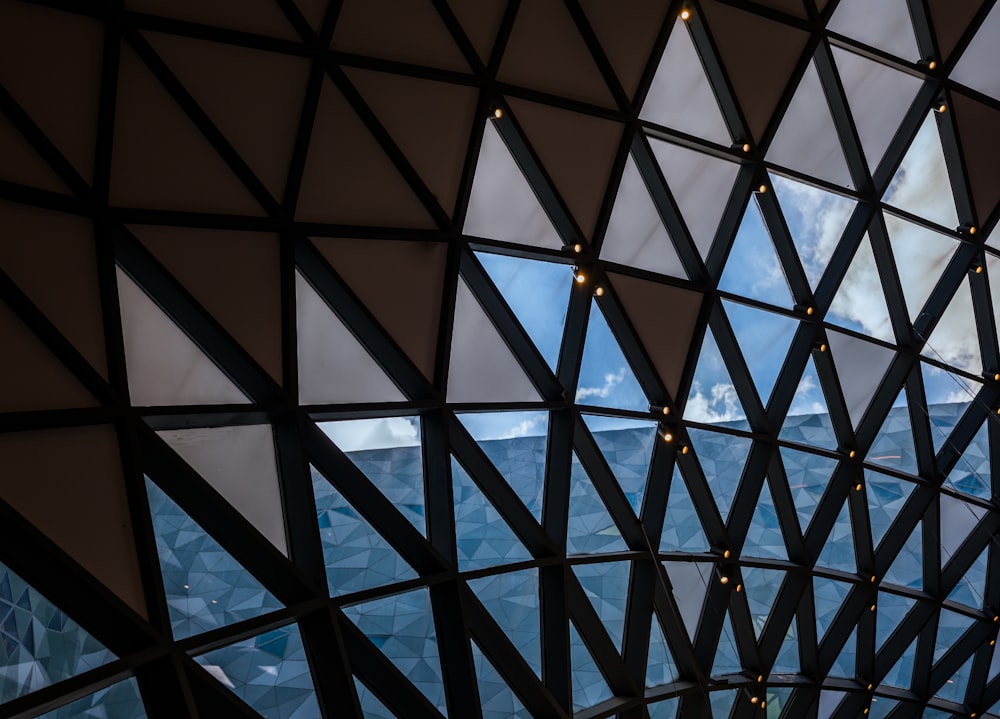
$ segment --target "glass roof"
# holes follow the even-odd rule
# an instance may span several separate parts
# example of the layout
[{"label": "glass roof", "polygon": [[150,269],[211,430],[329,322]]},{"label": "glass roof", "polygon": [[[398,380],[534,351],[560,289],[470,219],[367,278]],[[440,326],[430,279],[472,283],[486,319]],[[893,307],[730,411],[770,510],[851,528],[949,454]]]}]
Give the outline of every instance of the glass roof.
[{"label": "glass roof", "polygon": [[[838,0],[737,3],[709,0],[618,9],[590,0],[545,3],[255,1],[244,8],[127,0],[123,7],[58,9],[34,1],[0,7],[0,143],[12,166],[0,175],[0,335],[7,340],[0,392],[0,517],[0,716],[30,717],[457,718],[800,719],[1000,716],[1000,510],[992,449],[1000,446],[999,186],[996,181],[1000,4],[974,2],[953,14],[940,2]],[[48,56],[23,40],[42,27],[53,37]],[[79,109],[79,128],[66,128],[66,107]]]}]

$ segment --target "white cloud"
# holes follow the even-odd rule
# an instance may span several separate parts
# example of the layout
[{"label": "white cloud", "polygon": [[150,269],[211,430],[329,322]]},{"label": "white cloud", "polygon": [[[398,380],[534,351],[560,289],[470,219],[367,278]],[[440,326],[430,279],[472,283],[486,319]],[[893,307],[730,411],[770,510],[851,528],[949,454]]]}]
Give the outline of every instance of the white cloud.
[{"label": "white cloud", "polygon": [[684,413],[684,418],[691,421],[715,424],[737,420],[745,417],[734,386],[729,383],[718,383],[712,386],[706,397],[699,382],[695,382],[692,387],[692,392],[689,396]]},{"label": "white cloud", "polygon": [[609,373],[604,375],[604,384],[599,387],[578,387],[576,395],[576,401],[578,402],[589,397],[598,397],[604,399],[608,397],[613,389],[624,380],[627,372],[627,368],[622,366],[617,373]]},{"label": "white cloud", "polygon": [[542,423],[545,418],[544,416],[538,416],[533,418],[523,420],[516,425],[505,430],[496,437],[498,439],[510,439],[527,436],[530,434],[536,434],[530,431]]},{"label": "white cloud", "polygon": [[381,449],[405,446],[416,446],[420,445],[418,422],[417,418],[401,417],[390,417],[373,419],[347,420],[319,423],[319,427],[342,451],[347,452],[372,449]]}]

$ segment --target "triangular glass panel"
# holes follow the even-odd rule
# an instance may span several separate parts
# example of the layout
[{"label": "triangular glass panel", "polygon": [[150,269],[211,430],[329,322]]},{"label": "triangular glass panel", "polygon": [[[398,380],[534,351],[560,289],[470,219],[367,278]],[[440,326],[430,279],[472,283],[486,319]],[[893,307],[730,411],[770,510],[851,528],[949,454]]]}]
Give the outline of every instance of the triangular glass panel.
[{"label": "triangular glass panel", "polygon": [[828,26],[830,30],[910,61],[919,60],[919,54],[906,0],[885,0],[874,6],[864,0],[843,0],[838,6]]},{"label": "triangular glass panel", "polygon": [[846,692],[823,690],[820,694],[818,706],[817,719],[830,719],[842,700],[846,696]]},{"label": "triangular glass panel", "polygon": [[923,583],[922,522],[918,522],[912,533],[889,568],[884,577],[883,581],[917,589],[922,589]]},{"label": "triangular glass panel", "polygon": [[709,552],[710,545],[679,466],[675,465],[670,487],[659,548],[659,552]]},{"label": "triangular glass panel", "polygon": [[712,676],[739,673],[743,670],[735,635],[728,610],[724,615],[722,629],[712,665]]},{"label": "triangular glass panel", "polygon": [[513,243],[558,249],[563,245],[549,218],[493,122],[486,122],[463,231],[467,235],[478,236]]},{"label": "triangular glass panel", "polygon": [[629,154],[625,166],[615,202],[601,248],[601,258],[607,261],[677,277],[688,278],[685,270],[634,159]]},{"label": "triangular glass panel", "polygon": [[[982,388],[981,384],[927,363],[921,362],[921,368],[928,414],[935,453],[940,451],[947,442],[953,430]],[[975,334],[974,326],[971,331]]]},{"label": "triangular glass panel", "polygon": [[813,587],[816,621],[817,640],[821,643],[852,587],[849,583],[831,580],[824,577],[813,576]]},{"label": "triangular glass panel", "polygon": [[871,701],[869,716],[868,714],[869,719],[887,719],[899,703],[897,700],[892,700],[885,697],[880,697],[874,696]]},{"label": "triangular glass panel", "polygon": [[795,674],[801,671],[799,647],[797,639],[797,627],[795,618],[793,618],[790,624],[771,670],[774,673],[788,673]]},{"label": "triangular glass panel", "polygon": [[766,690],[767,714],[767,719],[778,719],[781,715],[782,711],[787,704],[793,691],[793,687],[771,687]]},{"label": "triangular glass panel", "polygon": [[853,259],[842,280],[824,319],[832,324],[889,342],[894,341],[894,334],[881,282],[881,276],[876,263],[869,236],[867,232],[862,239]]},{"label": "triangular glass panel", "polygon": [[532,514],[540,521],[543,501],[547,435],[549,417],[546,411],[525,412],[493,412],[457,414],[458,419]]},{"label": "triangular glass panel", "polygon": [[625,618],[628,600],[631,561],[620,561],[574,565],[572,569],[574,573],[612,640],[621,651],[623,645]]},{"label": "triangular glass panel", "polygon": [[645,685],[648,688],[662,685],[678,680],[678,671],[661,626],[658,614],[654,612],[651,619],[650,638],[645,679]]},{"label": "triangular glass panel", "polygon": [[712,715],[712,719],[728,719],[737,700],[739,695],[738,691],[732,690],[721,690],[709,693],[709,699]]},{"label": "triangular glass panel", "polygon": [[516,718],[531,719],[531,715],[503,677],[486,657],[476,642],[472,640],[471,645],[475,668],[483,719],[507,719]]},{"label": "triangular glass panel", "polygon": [[798,322],[791,318],[729,301],[722,302],[758,393],[762,402],[766,405],[778,375],[784,362],[793,336],[798,326]]},{"label": "triangular glass panel", "polygon": [[915,487],[913,483],[890,476],[865,469],[865,489],[869,513],[869,524],[871,528],[873,547],[877,548],[894,520],[897,516]]},{"label": "triangular glass panel", "polygon": [[898,394],[874,440],[866,458],[868,462],[912,474],[917,474],[916,452],[905,389],[904,387]]},{"label": "triangular glass panel", "polygon": [[809,63],[774,137],[766,158],[771,162],[849,188],[854,186],[820,78],[814,63]]},{"label": "triangular glass panel", "polygon": [[572,460],[566,549],[568,554],[627,551],[628,547],[589,475],[574,452]]},{"label": "triangular glass panel", "polygon": [[146,719],[147,715],[140,693],[137,681],[133,677],[97,691],[87,696],[39,716],[37,719],[80,719],[85,718],[106,719]]},{"label": "triangular glass panel", "polygon": [[941,686],[935,694],[937,697],[960,704],[963,703],[972,667],[974,656],[970,656],[970,658],[960,667],[956,673]]},{"label": "triangular glass panel", "polygon": [[524,546],[510,526],[455,458],[451,462],[453,489],[456,544],[459,571],[468,571],[532,559],[532,555]]},{"label": "triangular glass panel", "polygon": [[745,566],[742,571],[744,587],[752,624],[756,635],[759,638],[765,626],[776,598],[786,574],[784,571]]},{"label": "triangular glass panel", "polygon": [[551,369],[556,370],[574,276],[565,265],[526,259],[507,255],[476,253],[478,259],[508,305]]},{"label": "triangular glass panel", "polygon": [[652,703],[646,706],[650,719],[677,719],[677,713],[680,699],[677,696],[669,699]]},{"label": "triangular glass panel", "polygon": [[795,450],[785,447],[778,447],[802,532],[805,534],[816,508],[821,500],[831,477],[838,465],[838,460],[821,455]]},{"label": "triangular glass panel", "polygon": [[[922,313],[923,306],[958,246],[957,242],[946,236],[886,213],[885,222],[910,320],[914,322]],[[964,350],[960,348],[946,348],[955,354]]]},{"label": "triangular glass panel", "polygon": [[344,613],[401,672],[443,713],[447,715],[442,675],[429,591],[425,588],[342,607]]},{"label": "triangular glass panel", "polygon": [[416,578],[417,574],[394,549],[347,500],[339,491],[313,467],[311,474],[329,591],[332,597]]},{"label": "triangular glass panel", "polygon": [[854,540],[849,509],[849,503],[845,502],[827,538],[823,548],[817,560],[817,566],[853,573],[857,571]]},{"label": "triangular glass panel", "polygon": [[720,199],[729,197],[739,171],[739,165],[702,153],[676,145],[650,138],[650,144],[655,157],[690,234],[703,259],[707,257],[713,243],[726,203]]},{"label": "triangular glass panel", "polygon": [[996,99],[1000,99],[1000,79],[994,71],[996,63],[996,49],[1000,43],[1000,10],[995,4],[963,53],[960,60],[951,74],[951,79]]},{"label": "triangular glass panel", "polygon": [[715,500],[724,521],[728,517],[752,444],[749,438],[693,428],[689,428],[689,435],[711,493]]},{"label": "triangular glass panel", "polygon": [[702,609],[714,568],[714,564],[705,562],[664,562],[663,564],[672,586],[672,592],[682,620],[693,644],[695,638]]},{"label": "triangular glass panel", "polygon": [[532,402],[540,399],[535,387],[497,329],[464,280],[460,278],[457,289],[447,394],[450,402]]},{"label": "triangular glass panel", "polygon": [[966,631],[976,623],[975,618],[946,609],[941,609],[939,616],[938,626],[932,663],[936,664],[944,655],[959,639]]},{"label": "triangular glass panel", "polygon": [[[955,228],[959,223],[946,163],[934,113],[930,112],[926,117],[883,196],[883,202],[947,228]],[[904,243],[910,250],[898,256],[909,257],[913,252],[913,240]]]},{"label": "triangular glass panel", "polygon": [[781,264],[757,203],[751,200],[746,208],[738,231],[731,247],[719,284],[720,290],[782,307],[789,307],[794,303]]},{"label": "triangular glass panel", "polygon": [[364,719],[397,719],[396,715],[391,712],[356,676],[354,682],[359,701]]},{"label": "triangular glass panel", "polygon": [[199,346],[125,273],[117,267],[117,281],[121,311],[122,333],[128,373],[130,399],[134,406],[217,404],[247,404],[248,398]]},{"label": "triangular glass panel", "polygon": [[812,288],[817,286],[857,204],[854,200],[770,172],[769,178],[807,278]]},{"label": "triangular glass panel", "polygon": [[319,716],[320,712],[305,650],[298,626],[291,624],[195,657],[196,661],[213,677],[232,691],[263,717]]},{"label": "triangular glass panel", "polygon": [[692,383],[684,411],[684,418],[691,421],[713,424],[730,423],[745,419],[746,415],[714,336],[709,326],[705,332]]},{"label": "triangular glass panel", "polygon": [[468,585],[507,637],[539,677],[542,672],[540,636],[541,629],[538,569],[527,569],[468,580]]},{"label": "triangular glass panel", "polygon": [[351,461],[421,533],[425,533],[424,481],[419,417],[392,417],[386,418],[351,420],[319,423],[319,427],[345,454]]},{"label": "triangular glass panel", "polygon": [[899,658],[882,680],[882,683],[890,686],[908,689],[912,681],[913,668],[917,649],[917,639],[913,639],[915,640],[907,647]]},{"label": "triangular glass panel", "polygon": [[812,356],[808,360],[782,427],[779,438],[812,446],[834,449],[837,445],[836,435],[833,429],[828,407]]},{"label": "triangular glass panel", "polygon": [[[833,46],[832,51],[867,162],[872,172],[877,168],[896,131],[922,84],[920,78],[903,73],[849,51]],[[872,8],[868,9],[870,16]]]},{"label": "triangular glass panel", "polygon": [[992,682],[1000,673],[1000,642],[994,646],[994,648],[988,672],[988,682]]},{"label": "triangular glass panel", "polygon": [[887,592],[878,591],[876,607],[875,643],[875,651],[879,651],[916,603],[916,600],[905,596]]},{"label": "triangular glass panel", "polygon": [[601,406],[647,412],[649,402],[597,303],[592,301],[575,400],[576,404]]},{"label": "triangular glass panel", "polygon": [[851,633],[827,675],[828,676],[853,678],[856,673],[857,651],[857,627]]},{"label": "triangular glass panel", "polygon": [[989,424],[988,420],[982,426],[972,440],[946,479],[945,484],[959,491],[984,499],[990,499],[992,495],[989,441]]},{"label": "triangular glass panel", "polygon": [[962,544],[977,528],[989,510],[944,493],[939,493],[940,519],[939,523],[940,549],[940,561],[942,570],[959,549]]},{"label": "triangular glass panel", "polygon": [[640,119],[726,145],[731,144],[731,138],[717,101],[689,32],[684,21],[678,18],[673,25],[668,42],[660,61],[640,113]]},{"label": "triangular glass panel", "polygon": [[585,644],[579,634],[575,625],[571,620],[569,632],[573,706],[575,712],[595,705],[610,698],[614,695]]},{"label": "triangular glass panel", "polygon": [[4,649],[0,666],[0,704],[114,661],[115,655],[6,566],[0,562],[0,645]]},{"label": "triangular glass panel", "polygon": [[640,514],[652,457],[653,448],[657,438],[658,426],[656,422],[613,417],[606,417],[583,414],[583,418],[603,456],[637,516]]},{"label": "triangular glass panel", "polygon": [[783,560],[788,560],[788,555],[769,482],[765,481],[758,498],[757,505],[746,533],[742,554],[749,557],[768,558]]},{"label": "triangular glass panel", "polygon": [[856,428],[860,423],[888,368],[895,356],[895,352],[882,346],[840,332],[830,331],[828,335],[830,350],[840,379],[843,395],[851,421]]},{"label": "triangular glass panel", "polygon": [[976,609],[983,608],[984,602],[989,552],[988,548],[985,548],[948,595],[948,599]]},{"label": "triangular glass panel", "polygon": [[147,478],[146,485],[164,590],[174,638],[183,639],[280,609],[284,606],[252,575],[162,490]]}]

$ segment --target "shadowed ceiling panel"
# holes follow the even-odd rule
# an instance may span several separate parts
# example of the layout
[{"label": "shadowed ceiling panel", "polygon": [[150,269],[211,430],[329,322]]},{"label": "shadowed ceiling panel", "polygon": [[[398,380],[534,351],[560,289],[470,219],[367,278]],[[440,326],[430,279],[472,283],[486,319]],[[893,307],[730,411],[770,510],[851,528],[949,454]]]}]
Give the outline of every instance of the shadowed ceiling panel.
[{"label": "shadowed ceiling panel", "polygon": [[398,241],[376,241],[339,238],[314,238],[313,242],[334,268],[427,378],[433,378],[447,256],[447,244]]},{"label": "shadowed ceiling panel", "polygon": [[384,73],[350,69],[348,75],[369,105],[449,215],[453,212],[465,162],[478,94],[476,89],[438,82],[432,82]]},{"label": "shadowed ceiling panel", "polygon": [[682,373],[684,369],[703,299],[702,293],[623,275],[611,274],[611,280],[626,311],[657,372],[673,398],[676,399]]},{"label": "shadowed ceiling panel", "polygon": [[803,19],[808,18],[803,0],[756,0],[756,4],[769,8]]},{"label": "shadowed ceiling panel", "polygon": [[51,212],[23,205],[0,203],[0,256],[0,266],[88,360],[95,369],[106,375],[105,343],[92,223],[89,219]]},{"label": "shadowed ceiling panel", "polygon": [[450,7],[484,64],[488,63],[508,3],[504,0],[448,0]]},{"label": "shadowed ceiling panel", "polygon": [[279,236],[271,234],[148,226],[131,228],[140,240],[192,294],[275,379],[279,383],[282,377]]},{"label": "shadowed ceiling panel", "polygon": [[0,155],[5,159],[0,165],[0,179],[61,193],[68,193],[68,189],[55,172],[35,151],[28,141],[18,131],[5,115],[0,112]]},{"label": "shadowed ceiling panel", "polygon": [[669,5],[658,0],[630,0],[626,2],[609,3],[604,0],[581,0],[581,4],[608,58],[615,70],[619,80],[629,97],[634,96],[640,79],[649,61],[652,48],[660,32]]},{"label": "shadowed ceiling panel", "polygon": [[996,141],[997,129],[1000,125],[1000,112],[987,106],[956,93],[952,98],[972,195],[974,200],[979,221],[983,222],[994,212],[1000,199],[1000,174],[997,170],[1000,165],[1000,148]]},{"label": "shadowed ceiling panel", "polygon": [[753,136],[759,140],[766,128],[808,40],[806,33],[737,9],[716,0],[708,0],[702,4],[708,24]]},{"label": "shadowed ceiling panel", "polygon": [[498,74],[499,80],[577,100],[613,107],[613,99],[597,67],[572,18],[562,2],[548,1],[521,3]]},{"label": "shadowed ceiling panel", "polygon": [[211,43],[168,35],[149,33],[147,37],[155,49],[213,122],[274,197],[280,201],[284,192],[293,146],[297,133],[309,69],[309,61],[291,56],[257,51],[219,43]]},{"label": "shadowed ceiling panel", "polygon": [[332,42],[332,48],[339,51],[373,56],[395,61],[467,72],[469,68],[449,32],[429,0],[345,0],[340,10]]},{"label": "shadowed ceiling panel", "polygon": [[982,0],[928,0],[927,4],[941,55],[941,60],[947,60],[977,11],[983,4]]},{"label": "shadowed ceiling panel", "polygon": [[337,88],[331,82],[325,82],[320,99],[304,172],[297,212],[298,220],[350,224],[369,224],[379,226],[434,227],[433,220],[399,172]]},{"label": "shadowed ceiling panel", "polygon": [[331,3],[327,0],[295,0],[295,3],[303,15],[317,33],[320,31],[327,11]]},{"label": "shadowed ceiling panel", "polygon": [[301,39],[280,8],[280,4],[271,0],[248,0],[240,3],[238,12],[234,12],[227,2],[205,2],[201,0],[172,0],[168,3],[161,0],[124,0],[125,9],[168,17],[195,23],[225,28],[239,31],[292,40]]},{"label": "shadowed ceiling panel", "polygon": [[123,45],[117,98],[110,200],[115,205],[177,210],[259,215],[262,209],[205,138],[131,49]]},{"label": "shadowed ceiling panel", "polygon": [[51,539],[62,549],[140,614],[146,616],[144,599],[117,439],[111,426],[89,427],[0,435],[0,453],[4,458],[4,472],[0,474],[0,497]]},{"label": "shadowed ceiling panel", "polygon": [[591,238],[603,202],[615,157],[622,135],[622,126],[616,123],[535,103],[511,98],[509,101],[516,120],[520,123],[527,137],[560,194],[573,214],[586,238]]},{"label": "shadowed ceiling panel", "polygon": [[104,32],[101,23],[82,16],[54,11],[25,3],[8,3],[0,29],[0,82],[89,184],[92,176],[96,138],[98,93],[93,90],[99,85]]}]

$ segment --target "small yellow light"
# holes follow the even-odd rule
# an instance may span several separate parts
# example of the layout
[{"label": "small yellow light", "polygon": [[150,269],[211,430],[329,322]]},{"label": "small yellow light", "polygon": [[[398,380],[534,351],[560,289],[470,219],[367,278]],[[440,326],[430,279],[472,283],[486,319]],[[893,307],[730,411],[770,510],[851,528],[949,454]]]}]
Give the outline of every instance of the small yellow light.
[{"label": "small yellow light", "polygon": [[855,485],[855,490],[857,491],[861,491],[863,486],[860,482]]},{"label": "small yellow light", "polygon": [[982,266],[980,265],[978,265],[975,270],[976,275],[977,274],[981,274],[983,270]]},{"label": "small yellow light", "polygon": [[947,108],[946,104],[942,102],[934,109],[938,113],[942,113],[946,112]]},{"label": "small yellow light", "polygon": [[970,717],[974,719],[977,715],[976,712],[972,712],[971,714],[970,712]]},{"label": "small yellow light", "polygon": [[1000,373],[995,373],[994,376],[994,381],[1000,381]]},{"label": "small yellow light", "polygon": [[869,708],[866,707],[863,712],[864,715],[867,715],[869,712]]},{"label": "small yellow light", "polygon": [[583,249],[581,244],[578,243],[573,245],[573,252],[578,253],[582,252],[582,248]]},{"label": "small yellow light", "polygon": [[720,578],[720,582],[725,585],[726,584],[728,584],[729,580],[729,578],[725,576],[721,576]]},{"label": "small yellow light", "polygon": [[742,588],[742,584],[737,584],[736,588],[736,592],[739,593],[741,592]]},{"label": "small yellow light", "polygon": [[874,684],[870,683],[867,686],[867,690],[870,691],[873,689],[873,685]]},{"label": "small yellow light", "polygon": [[819,351],[822,353],[826,351],[827,347],[826,343],[821,343],[819,347]]},{"label": "small yellow light", "polygon": [[870,606],[870,610],[871,612],[875,612],[876,610],[876,606],[877,605],[873,604]]},{"label": "small yellow light", "polygon": [[680,18],[685,21],[689,20],[689,19],[691,15],[690,11],[687,9],[683,9],[680,14]]},{"label": "small yellow light", "polygon": [[604,288],[600,286],[597,286],[594,291],[594,295],[598,297],[599,297],[603,296],[604,292]]},{"label": "small yellow light", "polygon": [[876,581],[876,577],[877,576],[873,575],[870,577],[870,581],[871,583],[875,583]]},{"label": "small yellow light", "polygon": [[766,707],[766,703],[765,701],[761,701],[760,705],[761,709],[764,709]]},{"label": "small yellow light", "polygon": [[1000,622],[1000,616],[994,616],[993,621],[996,622]]},{"label": "small yellow light", "polygon": [[575,275],[575,280],[578,284],[582,284],[586,281],[586,277],[584,273],[578,271]]},{"label": "small yellow light", "polygon": [[763,675],[758,675],[757,678],[757,683],[762,683],[763,681]]},{"label": "small yellow light", "polygon": [[744,153],[748,153],[750,151],[751,147],[749,143],[744,143],[742,146],[742,150]]},{"label": "small yellow light", "polygon": [[685,455],[688,454],[689,450],[689,447],[686,445],[682,447],[681,452],[681,453]]},{"label": "small yellow light", "polygon": [[757,189],[758,194],[763,194],[767,192],[767,187],[765,184],[761,184]]},{"label": "small yellow light", "polygon": [[929,70],[935,70],[937,66],[937,64],[935,60],[930,60],[932,61],[929,61],[927,66]]},{"label": "small yellow light", "polygon": [[672,434],[670,432],[666,432],[661,436],[663,436],[663,440],[668,443],[672,442],[674,438]]},{"label": "small yellow light", "polygon": [[728,559],[731,555],[730,549],[729,551],[728,549],[723,552],[723,557],[726,559]]},{"label": "small yellow light", "polygon": [[971,235],[975,235],[978,229],[974,226],[970,226],[967,232]]},{"label": "small yellow light", "polygon": [[754,696],[750,699],[751,704],[757,704],[759,701],[758,697]]},{"label": "small yellow light", "polygon": [[853,459],[856,455],[856,451],[852,449],[852,450],[849,451],[848,456]]},{"label": "small yellow light", "polygon": [[502,118],[504,113],[502,108],[498,107],[493,109],[492,117],[498,120]]},{"label": "small yellow light", "polygon": [[668,406],[664,406],[662,410],[662,412],[665,416],[670,414],[670,409]]},{"label": "small yellow light", "polygon": [[806,315],[808,316],[812,316],[814,312],[814,308],[812,306],[808,306],[805,311]]},{"label": "small yellow light", "polygon": [[995,640],[991,640],[988,645],[992,647],[995,646],[996,641]]}]

